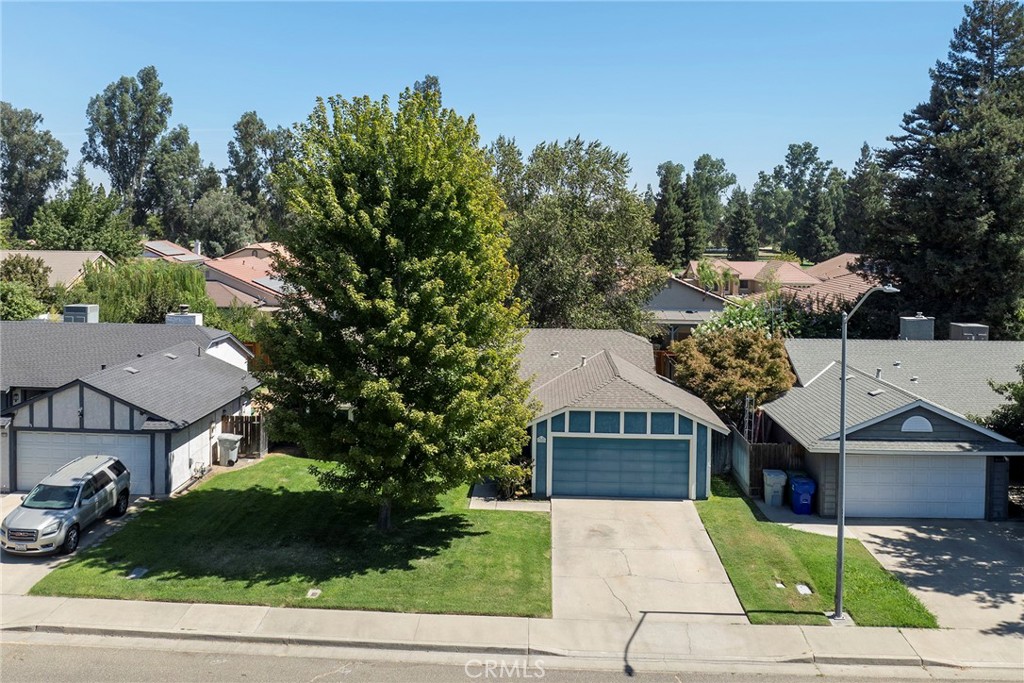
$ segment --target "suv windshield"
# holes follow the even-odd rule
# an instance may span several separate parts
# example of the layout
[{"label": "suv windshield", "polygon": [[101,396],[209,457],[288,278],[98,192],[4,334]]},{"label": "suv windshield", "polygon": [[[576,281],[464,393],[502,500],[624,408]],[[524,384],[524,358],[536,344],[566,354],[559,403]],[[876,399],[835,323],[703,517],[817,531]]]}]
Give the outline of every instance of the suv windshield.
[{"label": "suv windshield", "polygon": [[73,507],[79,491],[79,486],[56,486],[39,484],[35,487],[22,502],[23,507],[35,509],[69,509]]}]

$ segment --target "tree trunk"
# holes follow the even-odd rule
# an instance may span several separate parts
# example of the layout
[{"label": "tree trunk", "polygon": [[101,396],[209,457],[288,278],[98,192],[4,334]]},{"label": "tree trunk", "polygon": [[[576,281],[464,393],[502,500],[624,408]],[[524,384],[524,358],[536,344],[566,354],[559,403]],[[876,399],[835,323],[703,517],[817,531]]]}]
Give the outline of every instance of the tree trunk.
[{"label": "tree trunk", "polygon": [[377,525],[377,529],[380,531],[388,531],[392,529],[391,520],[391,500],[384,500],[380,502]]}]

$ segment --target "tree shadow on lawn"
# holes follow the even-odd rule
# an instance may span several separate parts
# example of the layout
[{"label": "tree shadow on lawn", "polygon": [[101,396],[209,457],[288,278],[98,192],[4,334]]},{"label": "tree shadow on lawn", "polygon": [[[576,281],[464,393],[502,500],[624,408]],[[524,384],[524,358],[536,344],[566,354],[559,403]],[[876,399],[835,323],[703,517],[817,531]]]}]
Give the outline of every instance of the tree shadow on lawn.
[{"label": "tree shadow on lawn", "polygon": [[244,581],[247,587],[300,581],[311,583],[372,573],[414,570],[416,562],[438,556],[459,539],[482,535],[463,514],[443,511],[439,506],[395,509],[392,516],[395,529],[384,533],[375,530],[377,511],[372,504],[348,500],[340,493],[315,490],[304,491],[256,486],[240,490],[211,488],[195,490],[180,498],[165,501],[143,512],[138,519],[103,544],[85,553],[75,564],[123,576],[136,567],[148,568],[147,580],[173,580],[215,577],[228,581]]}]

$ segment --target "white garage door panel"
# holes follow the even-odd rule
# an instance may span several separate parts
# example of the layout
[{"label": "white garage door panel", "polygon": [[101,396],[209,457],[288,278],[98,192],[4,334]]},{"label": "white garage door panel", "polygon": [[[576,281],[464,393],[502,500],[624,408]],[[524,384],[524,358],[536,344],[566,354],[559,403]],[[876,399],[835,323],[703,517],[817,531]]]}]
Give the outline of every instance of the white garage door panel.
[{"label": "white garage door panel", "polygon": [[985,512],[985,458],[974,456],[850,456],[847,468],[847,515],[863,517],[896,517],[982,519]]},{"label": "white garage door panel", "polygon": [[19,431],[17,437],[17,469],[18,489],[29,490],[42,479],[73,459],[86,455],[110,455],[118,457],[128,468],[131,474],[131,493],[149,496],[151,492],[150,481],[150,437],[145,435],[59,432],[37,432]]}]

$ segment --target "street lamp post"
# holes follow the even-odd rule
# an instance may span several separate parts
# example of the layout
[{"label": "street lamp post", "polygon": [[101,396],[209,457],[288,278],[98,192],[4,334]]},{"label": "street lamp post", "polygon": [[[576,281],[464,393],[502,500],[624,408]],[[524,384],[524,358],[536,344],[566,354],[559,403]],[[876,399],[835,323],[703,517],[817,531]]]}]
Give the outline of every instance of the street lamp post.
[{"label": "street lamp post", "polygon": [[888,285],[872,287],[864,294],[849,313],[843,311],[841,322],[841,353],[839,459],[837,502],[837,557],[835,601],[833,619],[838,620],[844,619],[843,602],[845,515],[846,438],[847,423],[846,419],[847,399],[847,339],[848,321],[870,295],[878,291],[889,293],[899,293],[899,289]]}]

